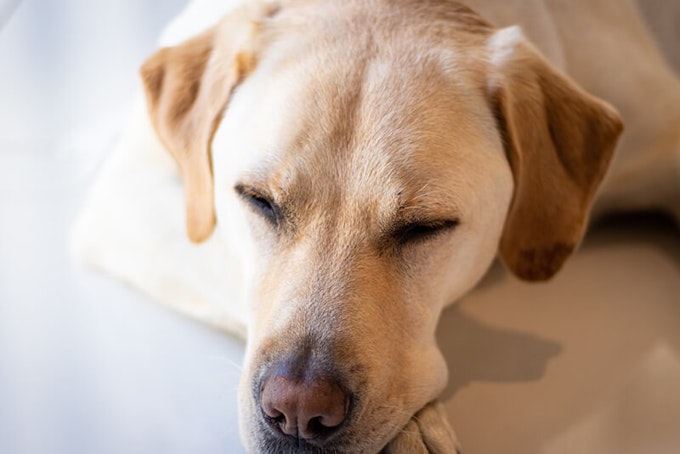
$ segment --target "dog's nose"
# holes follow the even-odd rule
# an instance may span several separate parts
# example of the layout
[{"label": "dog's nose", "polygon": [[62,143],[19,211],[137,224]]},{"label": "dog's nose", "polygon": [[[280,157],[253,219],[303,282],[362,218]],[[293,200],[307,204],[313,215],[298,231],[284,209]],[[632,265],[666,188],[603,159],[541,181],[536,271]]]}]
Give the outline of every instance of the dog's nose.
[{"label": "dog's nose", "polygon": [[306,440],[310,440],[327,437],[337,430],[346,418],[350,401],[349,396],[336,381],[325,379],[293,379],[283,374],[275,374],[264,380],[260,395],[262,410],[271,423],[279,428],[282,433]]}]

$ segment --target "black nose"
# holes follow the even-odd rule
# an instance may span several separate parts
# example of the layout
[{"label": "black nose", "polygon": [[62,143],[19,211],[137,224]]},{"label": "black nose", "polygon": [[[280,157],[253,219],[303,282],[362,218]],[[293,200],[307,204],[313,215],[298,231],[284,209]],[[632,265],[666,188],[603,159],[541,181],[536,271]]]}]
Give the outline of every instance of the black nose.
[{"label": "black nose", "polygon": [[349,395],[336,380],[318,377],[313,373],[306,373],[301,376],[295,376],[280,369],[263,379],[260,389],[260,404],[265,418],[279,433],[309,441],[313,440],[321,442],[338,430],[347,416],[350,403]]}]

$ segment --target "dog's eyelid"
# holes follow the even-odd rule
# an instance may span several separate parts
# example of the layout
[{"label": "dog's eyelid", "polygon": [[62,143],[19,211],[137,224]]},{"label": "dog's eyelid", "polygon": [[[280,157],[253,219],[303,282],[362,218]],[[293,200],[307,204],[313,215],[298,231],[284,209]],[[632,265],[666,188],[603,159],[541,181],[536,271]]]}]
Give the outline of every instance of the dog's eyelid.
[{"label": "dog's eyelid", "polygon": [[277,203],[274,201],[272,196],[252,186],[240,183],[237,183],[234,187],[235,192],[246,202],[260,213],[270,222],[276,226],[279,224],[281,216],[281,210]]},{"label": "dog's eyelid", "polygon": [[445,232],[456,228],[460,223],[459,218],[453,218],[449,219],[419,220],[404,222],[397,226],[390,235],[398,244],[403,245],[428,239]]}]

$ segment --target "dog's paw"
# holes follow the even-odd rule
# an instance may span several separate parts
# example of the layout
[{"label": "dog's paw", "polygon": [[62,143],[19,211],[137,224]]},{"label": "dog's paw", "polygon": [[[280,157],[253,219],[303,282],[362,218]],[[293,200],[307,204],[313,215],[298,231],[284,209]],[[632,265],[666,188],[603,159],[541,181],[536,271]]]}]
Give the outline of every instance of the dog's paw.
[{"label": "dog's paw", "polygon": [[433,402],[426,406],[413,416],[409,422],[395,438],[385,447],[383,454],[460,454],[461,452],[457,438],[449,423],[441,403]]}]

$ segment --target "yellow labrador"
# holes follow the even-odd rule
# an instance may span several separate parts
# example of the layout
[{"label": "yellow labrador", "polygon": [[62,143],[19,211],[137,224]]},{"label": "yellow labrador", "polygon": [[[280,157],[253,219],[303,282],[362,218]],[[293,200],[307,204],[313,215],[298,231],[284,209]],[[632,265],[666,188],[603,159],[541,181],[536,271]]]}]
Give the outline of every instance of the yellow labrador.
[{"label": "yellow labrador", "polygon": [[435,400],[446,384],[448,370],[434,339],[441,308],[459,298],[478,282],[498,253],[508,268],[523,280],[546,280],[555,274],[582,239],[593,203],[622,130],[621,112],[628,128],[598,200],[598,210],[661,208],[680,215],[680,86],[655,49],[629,0],[509,1],[386,0],[286,0],[245,3],[195,38],[153,54],[141,68],[151,122],[160,140],[176,161],[184,186],[187,234],[196,243],[208,239],[217,226],[231,250],[238,251],[250,312],[245,366],[239,392],[242,439],[251,453],[379,453],[456,452],[456,440]]}]

